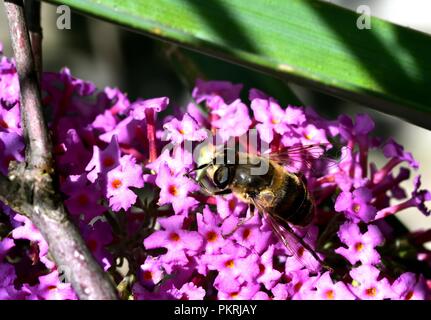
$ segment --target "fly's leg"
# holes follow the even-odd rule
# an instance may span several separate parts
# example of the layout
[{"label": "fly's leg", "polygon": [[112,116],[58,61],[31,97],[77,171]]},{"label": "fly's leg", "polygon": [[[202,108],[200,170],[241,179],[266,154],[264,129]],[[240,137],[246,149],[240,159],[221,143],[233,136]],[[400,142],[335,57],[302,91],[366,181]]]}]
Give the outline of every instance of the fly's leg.
[{"label": "fly's leg", "polygon": [[248,218],[244,218],[239,221],[237,225],[232,231],[227,234],[223,235],[224,238],[226,238],[230,236],[237,231],[239,227],[240,227],[244,224],[249,221],[254,217],[255,213],[255,209],[254,205],[250,204],[249,209],[250,207],[250,215]]},{"label": "fly's leg", "polygon": [[212,195],[223,195],[230,194],[232,191],[229,189],[225,189],[227,190],[222,190],[213,192]]}]

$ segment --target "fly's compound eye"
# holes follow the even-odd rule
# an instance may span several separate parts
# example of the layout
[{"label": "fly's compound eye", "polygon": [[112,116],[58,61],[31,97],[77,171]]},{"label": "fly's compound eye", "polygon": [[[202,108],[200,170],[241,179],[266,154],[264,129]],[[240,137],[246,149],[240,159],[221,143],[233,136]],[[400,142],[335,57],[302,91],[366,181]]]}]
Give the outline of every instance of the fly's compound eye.
[{"label": "fly's compound eye", "polygon": [[230,171],[229,167],[225,166],[221,166],[215,171],[214,176],[214,184],[220,189],[224,189],[228,186],[230,179]]}]

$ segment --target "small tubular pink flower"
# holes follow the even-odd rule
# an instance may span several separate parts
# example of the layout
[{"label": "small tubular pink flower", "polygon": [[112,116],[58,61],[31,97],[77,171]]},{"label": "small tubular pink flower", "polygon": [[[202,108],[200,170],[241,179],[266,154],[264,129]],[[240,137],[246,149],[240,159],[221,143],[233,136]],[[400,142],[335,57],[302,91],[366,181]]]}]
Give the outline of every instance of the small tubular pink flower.
[{"label": "small tubular pink flower", "polygon": [[96,88],[94,84],[88,81],[86,81],[73,77],[69,68],[65,67],[60,70],[60,73],[54,73],[48,72],[44,73],[43,78],[43,82],[60,82],[66,87],[70,88],[71,92],[79,95],[80,96],[87,96],[92,94],[95,92]]},{"label": "small tubular pink flower", "polygon": [[238,99],[228,105],[224,105],[211,113],[219,117],[211,123],[213,127],[217,129],[217,133],[221,136],[223,142],[228,141],[232,137],[237,137],[242,135],[246,133],[250,126],[252,122],[249,116],[248,109],[246,105],[242,103],[240,99]]},{"label": "small tubular pink flower", "polygon": [[0,173],[7,176],[8,172],[8,168],[10,161],[16,161],[20,162],[20,161],[24,160],[23,154],[24,146],[23,137],[14,132],[0,132]]},{"label": "small tubular pink flower", "polygon": [[134,119],[130,115],[122,120],[111,130],[106,132],[99,137],[101,141],[110,142],[113,138],[115,136],[119,144],[123,145],[132,146],[142,146],[145,140],[146,145],[146,135],[144,125],[142,122]]},{"label": "small tubular pink flower", "polygon": [[[231,237],[240,245],[260,253],[265,250],[270,242],[270,239],[272,235],[272,232],[266,231],[261,231],[262,221],[259,215],[256,213],[251,219],[240,226]],[[249,219],[248,217],[244,219]]]},{"label": "small tubular pink flower", "polygon": [[17,104],[9,110],[5,108],[0,104],[0,131],[10,132],[14,132],[18,134],[22,134],[22,130],[20,124],[20,113],[18,104]]},{"label": "small tubular pink flower", "polygon": [[0,241],[0,263],[2,262],[4,258],[7,254],[9,250],[15,246],[13,239],[9,238],[5,238],[1,240]]},{"label": "small tubular pink flower", "polygon": [[130,107],[131,111],[130,114],[134,119],[138,120],[142,120],[146,118],[145,111],[145,110],[149,109],[153,109],[156,112],[160,112],[166,109],[169,104],[169,99],[166,97],[159,97],[161,98],[156,98],[144,100],[139,100],[133,103]]},{"label": "small tubular pink flower", "polygon": [[[91,124],[91,127],[97,130],[105,133],[106,132],[110,132],[115,129],[115,128],[117,124],[117,118],[108,110],[107,110],[103,113],[98,115]],[[111,140],[109,139],[108,143]]]},{"label": "small tubular pink flower", "polygon": [[167,139],[172,141],[173,143],[178,144],[182,143],[184,140],[195,141],[201,141],[207,138],[208,134],[206,130],[200,127],[194,118],[192,118],[187,112],[183,117],[181,121],[174,118],[163,126],[166,131],[167,129]]},{"label": "small tubular pink flower", "polygon": [[165,290],[162,292],[158,291],[154,291],[147,289],[139,283],[137,282],[133,285],[132,290],[133,298],[136,300],[166,300],[170,298],[165,291]]},{"label": "small tubular pink flower", "polygon": [[1,51],[0,53],[0,93],[1,95],[0,100],[4,101],[6,105],[11,107],[19,101],[19,82],[18,75],[16,69],[15,64],[12,59],[9,59],[3,56]]},{"label": "small tubular pink flower", "polygon": [[376,300],[389,299],[393,297],[394,293],[388,279],[384,278],[378,280],[380,273],[378,269],[370,265],[362,265],[349,272],[353,280],[352,284],[347,285],[350,289],[358,298],[366,300]]},{"label": "small tubular pink flower", "polygon": [[143,174],[141,165],[136,164],[136,161],[134,157],[130,155],[125,155],[119,159],[120,165],[109,171],[107,175],[107,196],[109,200],[109,204],[113,211],[118,211],[121,209],[127,210],[136,202],[137,196],[129,187],[140,188],[144,186]]},{"label": "small tubular pink flower", "polygon": [[106,222],[98,220],[93,225],[83,224],[81,222],[81,231],[88,248],[97,260],[103,267],[105,271],[111,267],[112,261],[112,256],[106,248],[107,244],[108,245],[112,242],[113,238],[112,231],[110,225]]},{"label": "small tubular pink flower", "polygon": [[15,288],[14,283],[16,276],[15,270],[12,264],[6,263],[0,263],[0,300],[11,300],[22,299],[23,295]]},{"label": "small tubular pink flower", "polygon": [[290,286],[290,284],[288,283],[278,283],[277,285],[272,288],[271,292],[273,296],[273,300],[286,300],[290,297],[289,294],[288,289]]},{"label": "small tubular pink flower", "polygon": [[102,176],[102,179],[106,178],[106,174],[115,167],[119,165],[120,151],[119,146],[117,141],[117,137],[114,135],[109,145],[103,150],[96,146],[93,146],[93,155],[91,160],[87,165],[85,169],[88,173],[87,176],[88,180],[94,183],[99,176]]},{"label": "small tubular pink flower", "polygon": [[15,239],[26,239],[37,244],[39,248],[39,258],[41,262],[45,264],[48,269],[52,269],[55,265],[53,261],[48,258],[48,245],[47,243],[39,231],[29,219],[22,215],[17,214],[13,217],[15,221],[19,222],[19,226],[16,227],[12,232],[12,237]]},{"label": "small tubular pink flower", "polygon": [[39,277],[39,284],[32,286],[26,286],[24,290],[28,292],[28,297],[27,295],[26,300],[76,300],[77,298],[70,284],[68,283],[62,283],[59,278],[59,275],[57,271],[54,271],[49,274]]},{"label": "small tubular pink flower", "polygon": [[392,288],[394,292],[394,299],[399,300],[423,300],[427,298],[427,288],[425,280],[422,276],[418,277],[418,276],[410,272],[406,272],[401,275],[396,279],[392,285]]},{"label": "small tubular pink flower", "polygon": [[230,287],[235,283],[241,284],[245,282],[254,282],[260,271],[258,265],[259,257],[255,254],[248,255],[245,248],[232,242],[227,242],[220,254],[215,254],[211,256],[206,256],[205,258],[208,265],[208,269],[213,270],[217,270],[218,274],[213,284],[220,290],[227,292],[235,291]]},{"label": "small tubular pink flower", "polygon": [[375,219],[380,219],[396,213],[400,211],[411,207],[415,207],[426,216],[428,216],[431,214],[431,210],[425,205],[425,202],[431,201],[431,192],[425,189],[421,189],[421,176],[416,176],[414,179],[414,190],[412,191],[411,198],[401,203],[391,206],[382,209],[377,212]]},{"label": "small tubular pink flower", "polygon": [[273,268],[274,246],[270,245],[266,251],[262,255],[260,259],[259,266],[259,274],[257,278],[257,282],[263,284],[267,290],[271,290],[280,278],[282,274],[278,271]]},{"label": "small tubular pink flower", "polygon": [[93,218],[102,214],[107,209],[102,205],[98,203],[102,196],[101,192],[93,185],[87,185],[87,180],[84,174],[79,176],[69,176],[69,177],[62,187],[62,191],[70,197],[65,200],[65,204],[70,214],[78,217],[82,214],[86,222],[90,222]]},{"label": "small tubular pink flower", "polygon": [[172,204],[173,208],[176,213],[187,212],[192,207],[199,203],[188,195],[192,192],[198,191],[199,187],[189,179],[182,173],[173,173],[166,163],[160,165],[158,174],[155,183],[160,189],[159,205]]},{"label": "small tubular pink flower", "polygon": [[117,88],[114,88],[106,87],[101,94],[101,95],[106,97],[109,102],[109,108],[110,106],[109,112],[114,115],[118,113],[120,114],[124,114],[128,109],[130,105],[130,101],[128,100],[127,95],[122,92]]},{"label": "small tubular pink flower", "polygon": [[316,282],[316,277],[310,277],[308,270],[297,270],[299,271],[287,272],[286,275],[290,280],[288,283],[287,290],[290,297],[294,300],[308,299],[310,294],[312,294],[311,290],[313,287],[315,280]]},{"label": "small tubular pink flower", "polygon": [[344,283],[340,281],[334,283],[330,276],[330,272],[326,272],[318,278],[319,279],[314,282],[314,286],[316,290],[310,298],[314,300],[352,300],[357,299],[350,291]]},{"label": "small tubular pink flower", "polygon": [[278,104],[273,98],[269,98],[267,99],[253,99],[251,103],[251,109],[253,110],[255,119],[260,123],[256,125],[258,131],[262,140],[269,143],[273,140],[274,132],[279,134],[283,134],[288,131],[288,125],[286,121],[286,113]]},{"label": "small tubular pink flower", "polygon": [[198,232],[202,235],[205,241],[205,252],[211,254],[219,251],[224,246],[226,242],[224,238],[220,227],[221,221],[218,215],[215,214],[206,206],[203,211],[203,214],[196,217],[197,221],[198,228]]},{"label": "small tubular pink flower", "polygon": [[289,125],[295,125],[299,126],[303,125],[306,121],[306,117],[303,108],[291,106],[289,105],[285,110],[285,117],[284,115],[285,122]]},{"label": "small tubular pink flower", "polygon": [[154,171],[158,174],[162,166],[166,164],[169,168],[172,175],[180,174],[180,172],[183,176],[186,171],[192,168],[193,162],[192,154],[186,150],[179,146],[174,146],[172,151],[168,148],[164,149],[156,160],[146,166],[148,168]]},{"label": "small tubular pink flower", "polygon": [[358,114],[356,117],[356,121],[357,122],[353,123],[352,119],[347,116],[342,115],[338,118],[339,124],[339,132],[344,139],[348,140],[356,140],[362,143],[364,139],[368,139],[368,134],[373,130],[375,125],[373,120],[366,114]]},{"label": "small tubular pink flower", "polygon": [[196,286],[194,283],[190,282],[186,283],[179,289],[174,288],[167,290],[167,293],[170,294],[179,300],[203,300],[206,294],[205,290],[201,287]]},{"label": "small tubular pink flower", "polygon": [[219,215],[222,219],[224,219],[230,216],[238,216],[246,211],[247,207],[247,205],[239,200],[237,197],[232,194],[229,194],[229,195],[217,197],[216,200],[217,207],[217,211]]},{"label": "small tubular pink flower", "polygon": [[236,290],[230,291],[222,291],[222,290],[218,292],[218,299],[223,300],[250,300],[256,295],[259,290],[259,285],[258,285],[254,283],[244,283],[244,284],[240,286]]},{"label": "small tubular pink flower", "polygon": [[380,255],[375,249],[375,247],[381,245],[383,241],[383,237],[378,227],[371,225],[368,226],[368,231],[362,235],[357,224],[346,222],[339,228],[338,235],[341,240],[348,248],[340,247],[334,251],[345,257],[353,265],[360,260],[362,264],[378,264],[380,261]]},{"label": "small tubular pink flower", "polygon": [[356,222],[361,221],[368,222],[372,221],[375,217],[377,211],[375,207],[370,204],[372,198],[372,194],[370,190],[365,187],[361,187],[352,192],[343,191],[338,197],[335,204],[335,210],[338,212],[344,212],[352,221]]},{"label": "small tubular pink flower", "polygon": [[69,129],[66,133],[66,137],[64,141],[61,145],[63,152],[57,154],[57,166],[61,174],[68,175],[78,175],[82,173],[85,169],[86,165],[91,158],[91,154],[85,147],[78,133],[75,129]]},{"label": "small tubular pink flower", "polygon": [[383,153],[387,158],[394,159],[398,162],[406,161],[412,168],[416,169],[420,168],[418,163],[413,157],[411,153],[409,152],[404,151],[404,149],[400,144],[396,143],[394,139],[389,139],[383,147]]},{"label": "small tubular pink flower", "polygon": [[429,216],[431,214],[431,210],[426,207],[425,202],[430,201],[431,201],[431,192],[428,190],[424,189],[420,189],[421,185],[421,176],[416,176],[414,179],[414,189],[412,192],[412,198],[410,201],[414,203],[414,204],[425,216]]},{"label": "small tubular pink flower", "polygon": [[308,125],[295,129],[296,134],[299,135],[300,140],[302,145],[324,144],[330,143],[327,139],[326,133],[324,129],[319,128],[312,124],[308,124]]},{"label": "small tubular pink flower", "polygon": [[165,248],[169,251],[163,256],[163,263],[186,264],[188,261],[187,256],[195,254],[202,248],[203,242],[202,236],[197,231],[188,231],[181,229],[185,217],[177,215],[158,220],[160,224],[165,230],[156,231],[144,240],[144,245],[146,249]]},{"label": "small tubular pink flower", "polygon": [[139,279],[142,284],[147,287],[152,287],[157,284],[161,281],[164,275],[163,268],[162,270],[162,265],[159,259],[154,257],[148,256],[145,261],[140,267],[139,274]]},{"label": "small tubular pink flower", "polygon": [[191,102],[187,105],[186,109],[186,113],[190,115],[193,119],[195,119],[198,124],[202,127],[208,127],[209,125],[209,119],[208,119],[206,114],[200,109],[196,103]]},{"label": "small tubular pink flower", "polygon": [[197,78],[195,88],[193,89],[192,96],[196,101],[198,103],[205,101],[210,108],[213,109],[220,103],[224,103],[229,104],[238,99],[243,86],[242,84],[232,84],[231,82],[223,81],[204,81]]}]

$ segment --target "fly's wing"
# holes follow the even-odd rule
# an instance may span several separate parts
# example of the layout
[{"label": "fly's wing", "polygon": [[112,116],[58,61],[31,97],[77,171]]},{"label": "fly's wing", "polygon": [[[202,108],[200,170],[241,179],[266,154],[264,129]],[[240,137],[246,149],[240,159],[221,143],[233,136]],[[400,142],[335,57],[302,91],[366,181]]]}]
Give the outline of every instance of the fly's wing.
[{"label": "fly's wing", "polygon": [[[298,236],[291,231],[289,231],[279,223],[270,215],[266,213],[264,216],[266,220],[269,224],[276,235],[279,239],[284,245],[290,255],[292,256],[305,267],[309,270],[313,272],[318,272],[321,268],[321,263],[316,259],[311,251],[303,246],[298,239]],[[310,252],[310,254],[305,254],[306,250]]]},{"label": "fly's wing", "polygon": [[273,152],[269,154],[270,159],[277,162],[286,167],[289,171],[296,172],[302,171],[308,169],[316,173],[316,171],[325,171],[325,169],[338,165],[342,159],[341,149],[335,147],[331,144],[320,143],[322,144],[298,145],[284,148],[276,152]]},{"label": "fly's wing", "polygon": [[[253,205],[257,208],[266,221],[271,227],[277,237],[284,245],[290,256],[292,256],[305,267],[311,271],[316,272],[320,270],[321,266],[320,262],[314,257],[315,253],[311,252],[310,249],[301,244],[300,238],[292,230],[288,230],[284,227],[272,216],[263,210],[262,206],[256,200],[252,200]],[[306,250],[311,253],[308,255],[304,254]]]}]

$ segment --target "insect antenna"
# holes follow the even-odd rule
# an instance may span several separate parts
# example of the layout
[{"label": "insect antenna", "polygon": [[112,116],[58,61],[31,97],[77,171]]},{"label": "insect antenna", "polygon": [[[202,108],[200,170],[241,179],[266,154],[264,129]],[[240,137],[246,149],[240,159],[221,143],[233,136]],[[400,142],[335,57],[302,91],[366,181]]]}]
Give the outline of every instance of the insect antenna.
[{"label": "insect antenna", "polygon": [[193,178],[189,175],[193,172],[198,171],[207,167],[212,163],[205,163],[207,164],[203,164],[193,169],[188,170],[184,175],[185,176],[188,178]]}]

